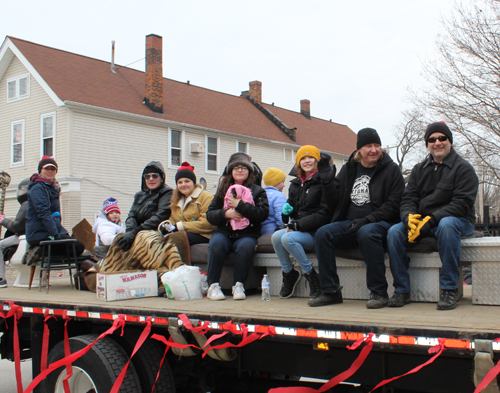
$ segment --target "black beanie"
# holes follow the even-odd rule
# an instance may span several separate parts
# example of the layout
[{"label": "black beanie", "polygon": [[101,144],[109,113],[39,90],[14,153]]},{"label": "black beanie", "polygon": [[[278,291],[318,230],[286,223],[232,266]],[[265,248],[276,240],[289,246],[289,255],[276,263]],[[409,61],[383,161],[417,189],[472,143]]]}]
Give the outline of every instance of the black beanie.
[{"label": "black beanie", "polygon": [[179,179],[183,178],[187,178],[191,180],[195,185],[196,183],[196,176],[193,171],[194,171],[194,167],[192,166],[187,162],[183,162],[177,172],[175,176],[175,182],[177,183]]},{"label": "black beanie", "polygon": [[58,170],[58,166],[55,160],[51,157],[47,156],[43,156],[38,165],[38,173],[40,173],[44,166],[49,165],[56,167],[56,173]]},{"label": "black beanie", "polygon": [[376,130],[372,128],[363,128],[358,132],[357,137],[357,149],[359,149],[364,146],[370,144],[375,143],[381,145],[381,141],[379,136]]},{"label": "black beanie", "polygon": [[428,142],[428,140],[431,135],[436,132],[441,133],[447,136],[451,144],[453,144],[453,137],[451,131],[447,125],[445,124],[447,123],[440,121],[442,122],[435,122],[428,125],[425,134],[424,138],[427,148]]}]

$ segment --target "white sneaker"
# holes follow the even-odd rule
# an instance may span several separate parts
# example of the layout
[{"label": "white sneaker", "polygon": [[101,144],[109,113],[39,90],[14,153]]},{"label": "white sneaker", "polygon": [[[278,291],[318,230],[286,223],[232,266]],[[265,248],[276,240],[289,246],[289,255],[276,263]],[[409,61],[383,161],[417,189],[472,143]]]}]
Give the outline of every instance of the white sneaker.
[{"label": "white sneaker", "polygon": [[225,297],[223,293],[219,284],[220,283],[215,283],[211,284],[208,290],[207,297],[209,299],[215,301],[221,300],[225,300]]},{"label": "white sneaker", "polygon": [[239,282],[235,282],[237,283],[232,287],[233,299],[234,300],[245,300],[246,298],[245,291],[243,283]]}]

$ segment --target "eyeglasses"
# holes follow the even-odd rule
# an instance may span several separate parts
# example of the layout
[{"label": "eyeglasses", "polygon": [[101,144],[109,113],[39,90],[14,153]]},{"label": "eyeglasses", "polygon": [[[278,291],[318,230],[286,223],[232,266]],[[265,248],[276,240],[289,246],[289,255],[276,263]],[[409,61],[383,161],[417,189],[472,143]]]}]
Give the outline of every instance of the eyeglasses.
[{"label": "eyeglasses", "polygon": [[235,167],[232,169],[238,171],[243,172],[248,171],[248,168],[245,166],[237,166],[239,167]]},{"label": "eyeglasses", "polygon": [[428,143],[435,143],[438,139],[441,142],[448,140],[448,137],[444,135],[437,137],[432,137],[428,138]]},{"label": "eyeglasses", "polygon": [[149,179],[155,180],[159,178],[160,176],[160,175],[156,173],[151,173],[153,174],[145,174],[144,177],[145,180],[151,180]]}]

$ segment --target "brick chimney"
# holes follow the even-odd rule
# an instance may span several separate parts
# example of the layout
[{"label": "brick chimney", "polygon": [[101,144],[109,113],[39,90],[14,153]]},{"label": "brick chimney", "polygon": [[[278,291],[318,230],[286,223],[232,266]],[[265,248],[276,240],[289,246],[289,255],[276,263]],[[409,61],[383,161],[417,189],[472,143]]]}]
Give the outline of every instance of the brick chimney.
[{"label": "brick chimney", "polygon": [[163,81],[162,58],[162,37],[154,34],[146,35],[146,61],[145,84],[145,94],[144,103],[153,111],[159,113],[163,113]]},{"label": "brick chimney", "polygon": [[300,108],[301,114],[303,114],[306,118],[310,119],[311,118],[310,109],[310,100],[305,99],[300,101],[300,105],[301,109]]},{"label": "brick chimney", "polygon": [[262,102],[262,82],[258,81],[253,81],[249,83],[250,88],[249,91],[250,98],[255,102],[259,104],[263,103]]}]

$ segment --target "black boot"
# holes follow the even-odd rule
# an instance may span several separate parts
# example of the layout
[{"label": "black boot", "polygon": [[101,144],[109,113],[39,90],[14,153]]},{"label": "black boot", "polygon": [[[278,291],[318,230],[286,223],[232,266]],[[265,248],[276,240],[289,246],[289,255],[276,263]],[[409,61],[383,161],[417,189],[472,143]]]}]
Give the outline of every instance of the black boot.
[{"label": "black boot", "polygon": [[295,288],[301,277],[301,273],[294,269],[289,273],[282,272],[283,277],[283,281],[281,289],[279,294],[280,298],[288,298],[292,296]]},{"label": "black boot", "polygon": [[319,277],[313,266],[313,268],[309,274],[303,274],[306,279],[309,285],[310,291],[310,297],[311,299],[316,297],[320,295],[321,293],[321,289],[319,281]]},{"label": "black boot", "polygon": [[455,309],[458,301],[458,289],[453,289],[455,290],[442,290],[439,302],[438,301],[437,308],[439,310],[448,310]]}]

